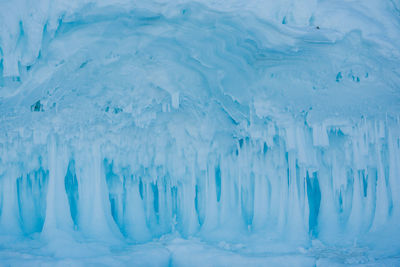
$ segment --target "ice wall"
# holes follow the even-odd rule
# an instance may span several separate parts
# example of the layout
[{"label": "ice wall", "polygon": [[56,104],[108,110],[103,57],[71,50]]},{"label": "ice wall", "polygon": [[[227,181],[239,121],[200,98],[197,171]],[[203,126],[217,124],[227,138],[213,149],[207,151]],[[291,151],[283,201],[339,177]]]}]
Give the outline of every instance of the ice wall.
[{"label": "ice wall", "polygon": [[393,1],[337,1],[332,3],[313,1],[283,1],[279,4],[233,2],[228,7],[222,2],[194,3],[78,2],[40,1],[34,4],[21,1],[1,3],[0,30],[0,233],[33,236],[38,233],[49,240],[59,232],[72,236],[76,234],[92,240],[146,242],[170,232],[177,232],[184,237],[197,236],[209,241],[257,239],[307,244],[315,238],[330,244],[353,245],[358,242],[395,247],[400,247],[400,153],[399,34],[398,3]]}]

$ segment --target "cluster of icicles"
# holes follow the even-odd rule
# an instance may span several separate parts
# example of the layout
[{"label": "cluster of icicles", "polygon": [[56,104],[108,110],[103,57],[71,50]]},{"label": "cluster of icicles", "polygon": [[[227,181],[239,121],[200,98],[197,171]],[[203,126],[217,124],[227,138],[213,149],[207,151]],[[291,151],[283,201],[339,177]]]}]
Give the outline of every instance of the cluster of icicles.
[{"label": "cluster of icicles", "polygon": [[[54,231],[77,232],[94,239],[118,238],[138,242],[145,242],[171,232],[179,232],[183,237],[195,236],[220,238],[256,235],[260,237],[293,240],[308,240],[315,238],[331,241],[342,238],[350,241],[354,238],[365,236],[400,220],[400,138],[398,122],[370,121],[352,127],[328,126],[311,127],[303,125],[293,126],[288,128],[268,127],[263,136],[237,138],[235,147],[225,151],[209,148],[208,153],[197,153],[195,149],[191,157],[178,152],[167,156],[169,163],[160,164],[147,152],[125,147],[133,156],[118,153],[120,148],[111,142],[102,141],[90,142],[74,139],[65,142],[59,134],[52,134],[39,138],[35,134],[11,137],[0,145],[0,229],[2,233],[28,235],[39,232],[45,234]],[[142,158],[147,158],[146,163],[140,162]]]}]

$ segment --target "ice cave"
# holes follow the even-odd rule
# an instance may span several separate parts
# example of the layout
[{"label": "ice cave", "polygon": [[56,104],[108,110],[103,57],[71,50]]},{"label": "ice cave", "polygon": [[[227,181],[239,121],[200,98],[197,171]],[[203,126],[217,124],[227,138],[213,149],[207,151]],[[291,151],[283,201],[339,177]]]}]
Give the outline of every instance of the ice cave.
[{"label": "ice cave", "polygon": [[0,5],[0,266],[319,266],[400,266],[400,0],[207,0],[201,1],[179,0],[36,0],[1,0]]}]

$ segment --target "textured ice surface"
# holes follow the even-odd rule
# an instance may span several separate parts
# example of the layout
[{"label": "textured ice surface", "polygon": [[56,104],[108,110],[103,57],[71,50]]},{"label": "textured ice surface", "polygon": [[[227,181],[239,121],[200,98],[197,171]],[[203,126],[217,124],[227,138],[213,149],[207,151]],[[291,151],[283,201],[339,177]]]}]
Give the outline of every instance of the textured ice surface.
[{"label": "textured ice surface", "polygon": [[50,265],[225,266],[333,266],[338,265],[395,266],[400,264],[400,8],[398,0],[344,1],[289,0],[281,1],[204,1],[200,3],[185,1],[15,1],[0,1],[0,265]]}]

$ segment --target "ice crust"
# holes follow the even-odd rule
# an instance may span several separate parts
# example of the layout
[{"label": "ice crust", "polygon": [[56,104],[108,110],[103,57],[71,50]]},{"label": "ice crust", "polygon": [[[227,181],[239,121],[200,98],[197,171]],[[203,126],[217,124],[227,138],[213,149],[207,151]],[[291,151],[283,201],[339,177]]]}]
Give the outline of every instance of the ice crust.
[{"label": "ice crust", "polygon": [[40,264],[129,265],[133,262],[138,266],[224,266],[241,265],[315,266],[363,264],[392,266],[399,264],[400,246],[400,60],[399,1],[295,1],[287,0],[274,3],[233,1],[213,1],[198,3],[183,1],[132,2],[128,1],[0,1],[0,265]]}]

